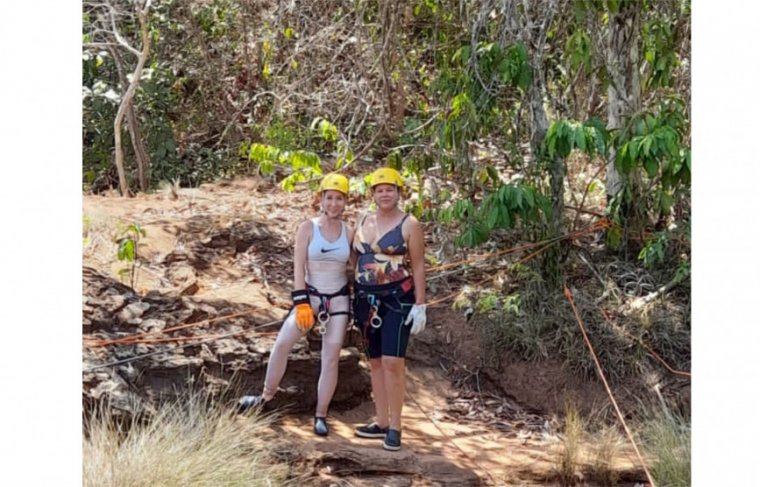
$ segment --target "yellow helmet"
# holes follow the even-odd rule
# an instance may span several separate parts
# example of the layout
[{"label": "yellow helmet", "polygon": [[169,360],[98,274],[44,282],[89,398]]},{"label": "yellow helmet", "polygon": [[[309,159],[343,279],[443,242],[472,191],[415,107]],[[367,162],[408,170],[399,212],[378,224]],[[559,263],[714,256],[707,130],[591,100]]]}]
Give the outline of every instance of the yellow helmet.
[{"label": "yellow helmet", "polygon": [[372,188],[377,185],[382,184],[389,184],[396,185],[400,190],[404,185],[403,180],[399,172],[392,168],[379,168],[370,175],[370,187]]},{"label": "yellow helmet", "polygon": [[325,176],[322,180],[320,184],[319,191],[320,193],[327,190],[335,190],[341,192],[348,197],[349,185],[348,178],[340,174],[332,173]]}]

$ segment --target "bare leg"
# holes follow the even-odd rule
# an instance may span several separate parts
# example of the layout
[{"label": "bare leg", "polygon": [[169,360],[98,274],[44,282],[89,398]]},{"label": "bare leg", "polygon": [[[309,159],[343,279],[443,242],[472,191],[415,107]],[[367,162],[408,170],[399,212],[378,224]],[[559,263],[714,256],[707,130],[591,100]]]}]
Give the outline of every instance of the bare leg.
[{"label": "bare leg", "polygon": [[295,322],[295,313],[291,312],[284,322],[282,326],[270,355],[262,394],[264,399],[268,401],[272,399],[278,388],[281,380],[286,370],[288,356],[294,345],[303,335]]},{"label": "bare leg", "polygon": [[383,362],[381,358],[370,359],[371,369],[371,380],[372,390],[376,411],[376,421],[378,425],[383,428],[387,427],[389,423],[389,419],[388,402],[386,392],[385,373],[383,367]]},{"label": "bare leg", "polygon": [[316,412],[315,416],[320,417],[326,417],[329,406],[337,385],[340,353],[344,340],[348,318],[347,315],[337,315],[331,318],[327,325],[327,332],[322,338],[321,369],[318,385],[318,394]]},{"label": "bare leg", "polygon": [[389,425],[391,429],[401,431],[401,416],[405,394],[405,359],[401,357],[381,356],[382,367],[384,374],[384,382],[388,407],[390,411]]}]

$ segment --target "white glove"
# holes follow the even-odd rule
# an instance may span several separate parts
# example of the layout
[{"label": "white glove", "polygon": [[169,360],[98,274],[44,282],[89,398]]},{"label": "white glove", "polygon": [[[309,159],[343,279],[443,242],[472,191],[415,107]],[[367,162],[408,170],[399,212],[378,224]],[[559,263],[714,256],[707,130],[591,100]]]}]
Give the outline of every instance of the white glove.
[{"label": "white glove", "polygon": [[426,305],[424,304],[420,305],[416,304],[412,306],[412,307],[405,321],[405,325],[412,323],[411,334],[415,335],[424,330],[426,323]]}]

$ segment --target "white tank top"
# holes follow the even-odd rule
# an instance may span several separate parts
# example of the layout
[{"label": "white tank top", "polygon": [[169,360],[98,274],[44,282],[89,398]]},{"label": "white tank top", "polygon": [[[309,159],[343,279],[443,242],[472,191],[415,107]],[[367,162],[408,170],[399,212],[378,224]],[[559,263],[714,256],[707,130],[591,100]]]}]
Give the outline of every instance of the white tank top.
[{"label": "white tank top", "polygon": [[341,221],[341,232],[336,242],[328,242],[321,233],[317,219],[312,219],[312,236],[307,251],[307,269],[306,281],[323,293],[333,293],[341,289],[347,282],[346,265],[350,255],[350,245],[349,245],[346,225]]}]

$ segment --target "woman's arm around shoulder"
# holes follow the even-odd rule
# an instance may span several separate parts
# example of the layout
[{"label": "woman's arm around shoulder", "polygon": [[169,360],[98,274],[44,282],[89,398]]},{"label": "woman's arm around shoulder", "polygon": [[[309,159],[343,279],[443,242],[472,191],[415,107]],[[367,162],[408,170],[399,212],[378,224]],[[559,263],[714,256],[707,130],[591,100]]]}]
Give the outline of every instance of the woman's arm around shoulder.
[{"label": "woman's arm around shoulder", "polygon": [[349,281],[354,281],[354,269],[356,262],[357,256],[353,244],[356,231],[356,228],[347,223],[346,222],[347,232],[347,236],[349,248],[349,258],[347,262],[347,273]]}]

